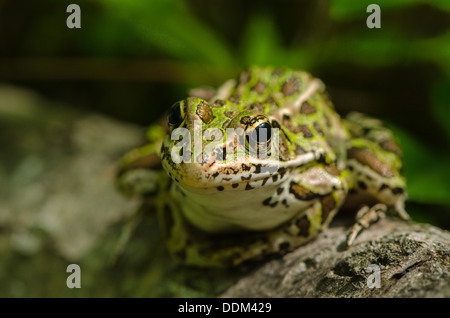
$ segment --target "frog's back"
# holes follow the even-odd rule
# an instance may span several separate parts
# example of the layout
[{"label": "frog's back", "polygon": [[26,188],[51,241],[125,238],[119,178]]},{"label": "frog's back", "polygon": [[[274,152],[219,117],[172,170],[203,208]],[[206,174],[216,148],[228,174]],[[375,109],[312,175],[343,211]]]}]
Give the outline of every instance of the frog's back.
[{"label": "frog's back", "polygon": [[[280,160],[290,160],[302,154],[312,152],[317,149],[324,149],[327,157],[328,162],[336,161],[339,157],[343,157],[343,140],[349,138],[349,133],[341,123],[340,117],[336,112],[322,82],[305,71],[283,68],[261,67],[255,66],[241,73],[236,83],[224,93],[220,97],[241,105],[240,111],[252,111],[266,115],[270,119],[273,128],[281,129],[280,140],[282,152]],[[210,102],[214,102],[215,96]]]}]

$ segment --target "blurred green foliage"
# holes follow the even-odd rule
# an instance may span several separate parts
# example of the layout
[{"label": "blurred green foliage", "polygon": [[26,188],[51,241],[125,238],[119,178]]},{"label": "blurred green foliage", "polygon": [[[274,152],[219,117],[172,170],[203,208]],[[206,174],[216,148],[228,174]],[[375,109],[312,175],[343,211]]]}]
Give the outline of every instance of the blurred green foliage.
[{"label": "blurred green foliage", "polygon": [[[410,209],[416,218],[450,228],[450,2],[446,0],[403,0],[351,1],[347,0],[271,1],[242,1],[160,0],[144,1],[94,0],[76,1],[82,7],[82,28],[76,31],[65,28],[66,6],[73,1],[44,1],[23,8],[9,0],[0,3],[0,80],[30,86],[52,97],[66,100],[73,105],[88,108],[142,124],[147,124],[164,112],[170,104],[185,97],[187,88],[197,85],[217,85],[250,64],[266,64],[306,69],[325,82],[339,112],[343,114],[355,109],[382,118],[391,125],[398,135],[404,150],[406,175],[408,179]],[[99,69],[85,68],[75,72],[70,67],[61,71],[67,78],[50,73],[50,80],[45,75],[49,67],[5,68],[9,58],[99,58],[109,62]],[[368,29],[366,8],[372,2],[381,7],[381,29]],[[123,72],[138,75],[135,80],[117,78]],[[118,60],[127,67],[117,69]]]}]

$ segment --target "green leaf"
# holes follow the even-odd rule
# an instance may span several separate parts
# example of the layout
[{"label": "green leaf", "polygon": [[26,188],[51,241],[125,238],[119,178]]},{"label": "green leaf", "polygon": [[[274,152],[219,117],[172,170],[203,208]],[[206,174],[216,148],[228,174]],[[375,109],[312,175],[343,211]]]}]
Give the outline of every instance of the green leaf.
[{"label": "green leaf", "polygon": [[392,127],[396,135],[400,140],[404,155],[404,165],[407,182],[408,196],[409,200],[424,203],[442,204],[450,206],[450,164],[450,156],[446,153],[443,154],[436,150],[423,144],[411,135],[398,127]]},{"label": "green leaf", "polygon": [[241,50],[245,65],[250,65],[254,64],[261,65],[265,65],[282,66],[286,63],[284,50],[281,43],[277,28],[271,16],[260,13],[255,13],[250,19],[242,37]]},{"label": "green leaf", "polygon": [[[112,0],[99,0],[107,11],[108,15],[127,25],[145,44],[150,45],[177,59],[198,62],[214,66],[229,67],[235,65],[235,60],[230,49],[222,38],[210,27],[197,17],[190,12],[183,1],[169,0],[135,1],[137,0],[124,1]],[[147,46],[142,49],[148,49]]]},{"label": "green leaf", "polygon": [[450,77],[450,31],[443,34],[432,38],[422,40],[415,42],[413,46],[411,46],[411,55],[418,59],[435,63],[441,67],[444,72],[446,72],[447,76]]},{"label": "green leaf", "polygon": [[368,6],[371,4],[376,4],[380,6],[381,12],[382,14],[389,11],[401,9],[411,5],[425,4],[432,5],[444,10],[450,10],[450,1],[446,0],[379,0],[375,1],[371,0],[360,0],[356,1],[342,0],[332,0],[330,7],[330,14],[332,18],[338,21],[364,17],[365,18],[370,14],[366,12]]},{"label": "green leaf", "polygon": [[342,20],[351,19],[357,17],[368,17],[367,8],[372,3],[379,5],[382,13],[387,10],[400,7],[414,3],[419,2],[418,0],[400,0],[392,1],[379,0],[375,2],[374,1],[366,0],[351,1],[345,0],[334,0],[331,2],[330,11],[331,17],[336,20]]},{"label": "green leaf", "polygon": [[431,107],[432,113],[435,119],[440,125],[440,126],[447,136],[448,140],[450,140],[450,78],[437,83],[433,88],[431,94],[432,94],[431,103]]}]

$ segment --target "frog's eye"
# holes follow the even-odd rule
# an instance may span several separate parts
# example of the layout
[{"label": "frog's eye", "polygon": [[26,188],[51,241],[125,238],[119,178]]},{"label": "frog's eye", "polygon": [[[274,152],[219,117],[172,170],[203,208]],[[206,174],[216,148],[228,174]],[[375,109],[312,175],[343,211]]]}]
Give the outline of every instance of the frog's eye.
[{"label": "frog's eye", "polygon": [[170,109],[167,117],[168,123],[171,128],[175,128],[180,126],[184,119],[184,102],[176,102]]},{"label": "frog's eye", "polygon": [[255,129],[256,138],[257,142],[266,142],[270,141],[271,137],[271,127],[270,123],[266,122],[262,122],[264,123],[259,124]]},{"label": "frog's eye", "polygon": [[272,127],[265,117],[261,116],[258,119],[252,126],[247,128],[246,133],[246,148],[250,151],[255,151],[258,153],[264,152],[269,150],[268,147],[270,144],[270,140],[272,136]]}]

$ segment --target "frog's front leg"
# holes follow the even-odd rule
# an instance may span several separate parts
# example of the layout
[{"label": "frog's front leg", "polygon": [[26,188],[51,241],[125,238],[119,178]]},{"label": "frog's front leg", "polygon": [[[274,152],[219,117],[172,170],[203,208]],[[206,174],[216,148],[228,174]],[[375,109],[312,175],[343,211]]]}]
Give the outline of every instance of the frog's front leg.
[{"label": "frog's front leg", "polygon": [[116,186],[122,193],[128,196],[145,196],[154,195],[158,190],[161,183],[160,179],[165,177],[166,173],[162,169],[160,155],[161,144],[165,134],[164,128],[160,126],[151,126],[147,132],[147,143],[128,152],[122,157],[117,171]]}]

